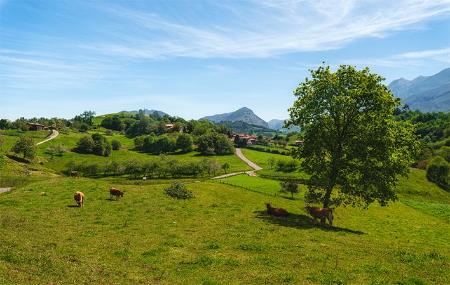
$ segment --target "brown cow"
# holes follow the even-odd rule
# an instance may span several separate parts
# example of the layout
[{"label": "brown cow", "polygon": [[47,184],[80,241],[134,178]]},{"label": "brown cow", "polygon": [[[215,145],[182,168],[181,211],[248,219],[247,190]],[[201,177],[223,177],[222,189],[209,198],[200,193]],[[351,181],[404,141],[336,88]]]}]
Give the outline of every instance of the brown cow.
[{"label": "brown cow", "polygon": [[327,219],[331,227],[332,225],[334,217],[333,214],[333,209],[329,208],[325,208],[313,207],[308,206],[304,208],[308,211],[308,213],[315,219],[313,220],[320,219],[321,223],[324,224],[325,224],[325,220]]},{"label": "brown cow", "polygon": [[111,200],[114,195],[118,200],[119,197],[123,197],[124,196],[124,192],[118,189],[114,188],[110,188],[110,196]]},{"label": "brown cow", "polygon": [[79,177],[80,176],[78,171],[70,171],[70,176],[73,177]]},{"label": "brown cow", "polygon": [[285,217],[289,215],[288,211],[282,208],[273,208],[270,203],[266,203],[267,211],[268,214],[272,216],[281,217]]},{"label": "brown cow", "polygon": [[78,206],[78,207],[82,207],[84,203],[85,197],[84,193],[79,191],[77,191],[74,195],[74,199],[76,202]]}]

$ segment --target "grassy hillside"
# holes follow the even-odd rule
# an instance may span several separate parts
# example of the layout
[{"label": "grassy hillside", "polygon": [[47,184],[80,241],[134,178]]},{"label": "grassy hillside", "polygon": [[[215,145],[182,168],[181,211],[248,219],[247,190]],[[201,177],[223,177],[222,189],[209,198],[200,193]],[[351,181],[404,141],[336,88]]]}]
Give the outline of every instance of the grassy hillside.
[{"label": "grassy hillside", "polygon": [[245,156],[249,159],[257,164],[264,169],[258,172],[259,175],[267,178],[280,179],[304,179],[308,178],[308,175],[300,170],[293,172],[283,172],[275,171],[274,169],[270,169],[269,162],[268,164],[269,159],[282,160],[286,160],[291,158],[288,156],[270,153],[253,150],[244,148],[242,151]]},{"label": "grassy hillside", "polygon": [[[81,154],[69,151],[75,148],[79,139],[88,134],[76,132],[70,132],[68,133],[62,133],[55,139],[39,146],[37,153],[39,161],[43,162],[44,166],[58,172],[65,170],[66,166],[69,161],[105,164],[109,161],[115,161],[122,163],[132,160],[140,162],[156,158],[157,156],[145,153],[138,152],[133,150],[134,144],[133,140],[122,135],[116,133],[111,136],[107,136],[108,141],[119,140],[122,145],[122,149],[118,151],[113,151],[110,157],[105,157],[88,154]],[[221,156],[209,156],[205,158],[217,160],[220,164],[228,163],[230,167],[229,171],[241,171],[250,170],[249,167],[234,155],[225,155]],[[199,161],[205,157],[194,151],[189,153],[167,155],[170,157],[182,161]],[[63,145],[68,151],[61,156],[52,157],[46,153],[46,149],[53,145],[59,144]],[[9,151],[18,137],[19,133],[13,132],[4,135],[5,141],[3,148],[4,152]],[[24,134],[28,136],[33,136],[37,142],[45,138],[49,132],[22,132],[19,134]],[[99,132],[104,134],[105,129],[100,129],[89,133]]]},{"label": "grassy hillside", "polygon": [[[0,279],[2,284],[258,284],[270,283],[305,284],[448,284],[450,280],[449,223],[397,202],[386,209],[374,206],[367,210],[340,208],[336,211],[336,229],[320,228],[304,213],[302,201],[269,196],[218,183],[194,183],[187,185],[197,197],[187,201],[173,200],[163,194],[164,185],[113,185],[103,180],[53,178],[0,195],[0,237]],[[289,219],[270,218],[264,212],[265,201],[283,207],[293,213]],[[111,185],[126,190],[125,198],[110,202],[107,190]],[[73,191],[83,190],[87,195],[85,208],[74,208]]]}]

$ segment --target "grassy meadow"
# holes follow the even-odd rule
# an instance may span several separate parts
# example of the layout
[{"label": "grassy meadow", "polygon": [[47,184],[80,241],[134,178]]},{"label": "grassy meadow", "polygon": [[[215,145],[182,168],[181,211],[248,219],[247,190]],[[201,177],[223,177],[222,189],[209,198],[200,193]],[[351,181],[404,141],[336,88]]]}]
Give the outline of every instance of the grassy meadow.
[{"label": "grassy meadow", "polygon": [[[449,224],[444,218],[398,202],[384,209],[375,205],[366,210],[339,207],[336,212],[335,228],[320,227],[305,214],[303,200],[292,200],[218,183],[206,182],[190,183],[187,187],[195,193],[195,199],[184,201],[175,200],[166,196],[162,191],[167,184],[147,185],[112,184],[103,179],[63,178],[58,177],[31,184],[0,196],[0,237],[0,284],[259,284],[270,283],[293,284],[447,284],[450,280]],[[265,212],[265,202],[286,208],[292,215],[286,219],[268,217]],[[74,208],[73,193],[78,190],[84,191],[87,198],[84,208]],[[113,185],[126,191],[125,197],[117,201],[109,199],[108,189]],[[413,195],[419,201],[429,193],[426,188]]]},{"label": "grassy meadow", "polygon": [[[279,194],[280,182],[266,177],[305,176],[301,173],[287,174],[268,169],[268,158],[282,159],[287,157],[244,149],[244,155],[264,168],[264,178],[240,175],[217,180],[184,179],[188,189],[196,196],[189,200],[176,200],[165,195],[164,190],[173,180],[134,181],[120,177],[95,179],[63,177],[60,172],[69,160],[92,162],[113,159],[124,161],[128,159],[145,160],[153,156],[132,150],[132,140],[117,134],[113,136],[122,141],[123,149],[112,153],[110,158],[66,152],[60,157],[50,158],[44,150],[51,145],[60,143],[71,149],[83,134],[69,133],[38,147],[38,159],[41,163],[26,164],[7,159],[0,176],[0,187],[13,186],[13,191],[0,194],[0,284],[446,284],[450,284],[450,194],[427,180],[423,170],[412,169],[409,177],[400,179],[397,189],[399,200],[386,207],[371,205],[367,210],[340,207],[335,210],[334,228],[318,225],[304,210],[304,186],[300,186],[300,193],[290,200],[290,194]],[[291,213],[288,218],[277,218],[266,215],[265,205],[268,201],[275,207],[283,207]],[[217,156],[212,158],[232,164],[230,171],[249,169],[246,165],[234,156]],[[85,207],[75,207],[73,196],[74,191],[83,191],[86,195]],[[125,196],[118,200],[110,200],[108,189],[113,186],[125,191]],[[193,160],[202,158],[196,152],[170,155],[178,159]],[[14,141],[14,136],[5,136],[9,144]]]}]

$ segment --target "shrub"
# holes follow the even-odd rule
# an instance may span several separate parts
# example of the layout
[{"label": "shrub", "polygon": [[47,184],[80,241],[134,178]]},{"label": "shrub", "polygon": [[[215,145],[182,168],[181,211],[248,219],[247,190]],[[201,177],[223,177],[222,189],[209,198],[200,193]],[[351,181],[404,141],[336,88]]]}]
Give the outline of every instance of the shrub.
[{"label": "shrub", "polygon": [[110,136],[114,135],[113,134],[113,131],[109,129],[108,128],[105,132],[105,135]]},{"label": "shrub", "polygon": [[193,140],[191,135],[183,133],[178,136],[176,142],[176,148],[181,150],[183,152],[188,152],[192,151]]},{"label": "shrub", "polygon": [[179,182],[173,182],[169,187],[164,190],[166,194],[167,195],[174,198],[179,199],[190,199],[194,197],[192,191],[188,190],[184,184]]},{"label": "shrub", "polygon": [[293,199],[295,194],[299,192],[298,185],[296,182],[292,181],[284,181],[279,183],[281,187],[280,192],[285,193],[289,193],[291,194],[291,198]]},{"label": "shrub", "polygon": [[96,133],[91,136],[87,136],[83,137],[77,142],[77,146],[75,149],[76,152],[89,154],[93,154],[101,156],[109,156],[111,152],[112,148],[111,145],[103,135]]},{"label": "shrub", "polygon": [[450,162],[450,147],[448,146],[444,146],[440,148],[437,152],[438,155],[442,157],[448,162]]},{"label": "shrub", "polygon": [[143,136],[139,136],[134,139],[134,145],[136,150],[143,150],[144,146],[144,138]]},{"label": "shrub", "polygon": [[80,132],[87,132],[89,129],[89,125],[85,123],[82,123],[79,128]]},{"label": "shrub", "polygon": [[445,189],[449,189],[449,179],[448,179],[450,168],[449,164],[447,163],[445,159],[439,156],[437,156],[432,159],[428,165],[427,170],[427,178],[441,187]]},{"label": "shrub", "polygon": [[204,155],[213,155],[215,154],[220,155],[231,154],[235,151],[231,141],[228,138],[228,137],[222,134],[210,133],[200,136],[197,143],[199,152]]},{"label": "shrub", "polygon": [[94,145],[94,141],[91,136],[87,136],[80,138],[80,139],[77,143],[76,152],[83,153],[92,153],[93,151]]},{"label": "shrub", "polygon": [[295,159],[290,159],[286,160],[282,159],[277,161],[276,166],[277,171],[286,172],[292,172],[296,170],[298,165],[297,161],[293,160]]},{"label": "shrub", "polygon": [[22,136],[17,141],[11,150],[17,154],[22,154],[24,158],[29,159],[31,160],[35,158],[36,154],[36,146],[34,143],[33,138],[24,136]]},{"label": "shrub", "polygon": [[45,151],[45,153],[50,155],[53,159],[54,156],[61,156],[67,151],[64,145],[60,144],[56,144],[56,145],[49,146]]},{"label": "shrub", "polygon": [[117,140],[112,140],[111,145],[113,150],[119,150],[121,147],[121,142]]}]

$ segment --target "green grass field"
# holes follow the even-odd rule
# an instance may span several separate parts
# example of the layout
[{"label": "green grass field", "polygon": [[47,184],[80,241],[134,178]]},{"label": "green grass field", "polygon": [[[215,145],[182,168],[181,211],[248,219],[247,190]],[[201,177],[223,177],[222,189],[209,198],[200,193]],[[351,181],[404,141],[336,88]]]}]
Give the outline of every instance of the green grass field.
[{"label": "green grass field", "polygon": [[[262,284],[266,283],[305,284],[446,284],[450,281],[449,223],[444,220],[398,202],[386,208],[373,206],[366,210],[339,207],[336,211],[335,229],[319,227],[304,213],[302,201],[274,197],[223,184],[206,182],[189,184],[188,188],[194,192],[196,198],[186,201],[178,201],[163,195],[163,189],[167,184],[142,186],[113,184],[105,180],[53,178],[31,184],[0,196],[0,237],[0,284]],[[266,202],[285,208],[293,214],[287,219],[268,217],[263,210]],[[125,198],[117,201],[109,200],[108,189],[111,185],[126,190]],[[84,208],[75,208],[72,196],[77,189],[84,191],[87,198]]]},{"label": "green grass field", "polygon": [[[87,161],[134,158],[145,159],[151,156],[129,150],[125,137],[117,135],[126,146],[109,158],[68,153],[59,158],[29,165],[6,159],[6,164],[1,170],[0,187],[15,186],[11,192],[0,194],[0,284],[285,284],[450,284],[450,194],[425,179],[425,171],[412,169],[408,178],[401,178],[397,187],[399,200],[386,208],[373,204],[367,210],[340,207],[335,210],[334,228],[319,226],[305,213],[303,195],[305,188],[291,200],[288,194],[279,195],[279,181],[244,175],[233,176],[219,181],[188,179],[183,180],[196,196],[192,200],[180,201],[167,197],[163,191],[172,180],[131,181],[120,177],[97,179],[61,177],[56,173],[68,160]],[[73,145],[82,134],[71,133],[39,147],[39,158],[50,159],[43,151],[51,144]],[[283,207],[292,214],[287,218],[274,218],[266,215],[265,205],[268,201],[275,207]],[[265,168],[267,159],[275,155],[255,151],[243,150],[247,157]],[[121,200],[110,200],[108,190],[112,186],[122,189],[127,193]],[[73,194],[76,190],[86,193],[85,207],[74,207]],[[235,169],[248,168],[234,156],[223,156],[216,159],[228,159]],[[182,159],[200,159],[196,152],[173,156]],[[24,174],[27,169],[32,173]]]},{"label": "green grass field", "polygon": [[281,180],[286,179],[307,179],[308,175],[300,170],[293,172],[279,172],[274,170],[270,168],[269,163],[268,164],[269,159],[281,160],[285,160],[290,159],[289,156],[275,154],[253,150],[243,148],[242,152],[246,157],[257,164],[263,168],[262,170],[258,171],[258,174],[263,177],[268,178]]},{"label": "green grass field", "polygon": [[[75,148],[79,139],[87,134],[86,133],[70,132],[69,134],[61,133],[57,138],[39,146],[37,151],[38,161],[42,162],[45,167],[60,173],[65,170],[68,161],[104,164],[110,161],[116,161],[120,163],[127,161],[134,160],[140,162],[157,158],[157,156],[145,153],[138,152],[133,150],[134,144],[133,140],[117,133],[111,136],[106,136],[109,141],[115,139],[120,141],[122,145],[122,149],[118,151],[113,151],[110,157],[104,157],[93,155],[76,153],[70,150]],[[234,155],[214,156],[208,157],[202,156],[197,152],[193,152],[181,154],[170,154],[169,157],[182,161],[199,161],[205,158],[217,160],[221,164],[228,163],[230,166],[229,172],[250,170],[249,167]],[[63,145],[68,150],[60,157],[56,156],[52,158],[50,155],[46,154],[46,149],[53,145],[59,144]],[[12,133],[4,133],[5,144],[2,148],[3,152],[8,152],[16,141],[18,132]],[[43,140],[48,134],[47,130],[46,132],[24,132],[25,135],[33,136],[36,142]],[[87,133],[89,134],[97,132],[104,133],[105,129],[100,129]]]}]

